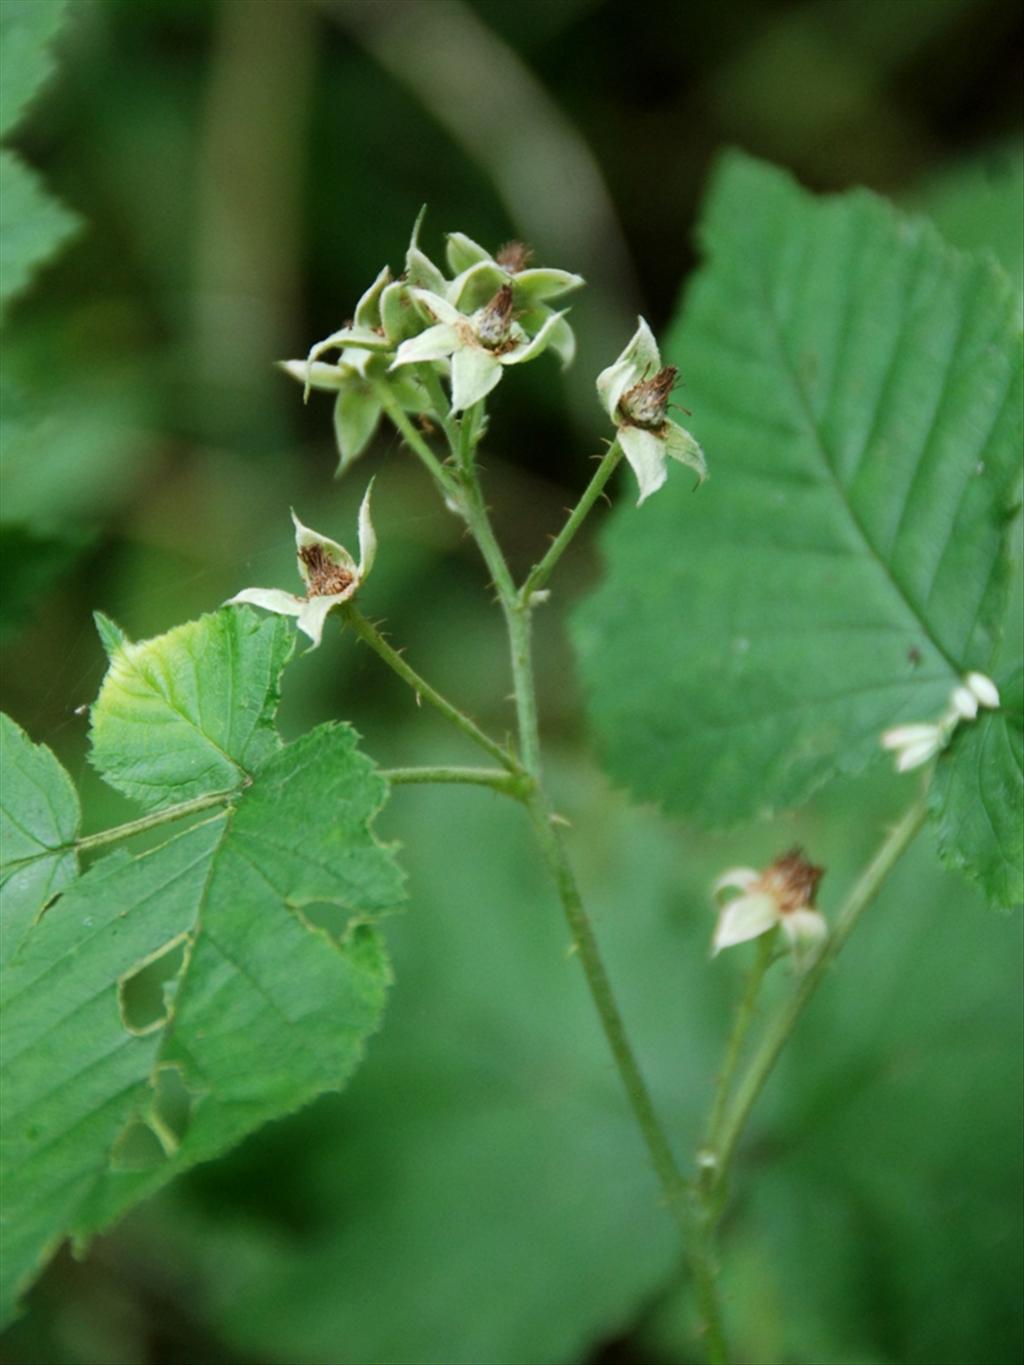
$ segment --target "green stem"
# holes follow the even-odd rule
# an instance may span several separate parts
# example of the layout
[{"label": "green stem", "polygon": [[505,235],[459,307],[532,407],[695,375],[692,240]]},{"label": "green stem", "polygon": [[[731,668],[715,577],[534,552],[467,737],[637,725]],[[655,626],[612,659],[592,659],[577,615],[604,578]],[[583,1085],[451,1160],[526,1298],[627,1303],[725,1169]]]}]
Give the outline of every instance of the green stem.
[{"label": "green stem", "polygon": [[451,495],[454,491],[454,484],[449,470],[445,469],[415,424],[396,401],[386,381],[374,377],[371,382],[382,409],[410,448],[418,457],[445,493]]},{"label": "green stem", "polygon": [[381,770],[382,775],[393,785],[433,784],[467,784],[487,786],[519,799],[524,795],[523,781],[519,776],[506,770],[459,766],[424,766],[420,767],[403,767]]},{"label": "green stem", "polygon": [[70,846],[84,852],[132,837],[153,828],[178,820],[196,812],[225,803],[240,794],[240,788],[206,794],[97,833],[79,838]]},{"label": "green stem", "polygon": [[708,1124],[705,1145],[707,1151],[716,1152],[719,1131],[738,1062],[754,1015],[757,1000],[763,980],[774,955],[776,937],[774,933],[762,935],[757,944],[757,956],[748,976],[745,988],[740,1000],[717,1082]]},{"label": "green stem", "polygon": [[918,833],[926,817],[926,804],[923,795],[905,814],[888,835],[852,889],[840,910],[830,934],[801,978],[794,992],[767,1029],[736,1089],[734,1098],[721,1124],[713,1154],[716,1160],[714,1182],[716,1187],[724,1187],[736,1148],[754,1106],[778,1058],[806,1007],[863,913],[874,901],[891,871]]},{"label": "green stem", "polygon": [[[503,553],[495,537],[475,468],[470,462],[460,468],[464,516],[492,578],[508,629],[522,767],[534,786],[525,799],[544,859],[548,866],[594,1005],[633,1113],[644,1140],[668,1208],[678,1225],[692,1260],[710,1365],[726,1365],[727,1355],[712,1262],[701,1254],[690,1188],[680,1170],[630,1042],[618,1004],[547,797],[541,785],[541,756],[535,682],[532,659],[530,592],[518,593]],[[587,502],[552,559],[550,550],[542,562],[547,576],[615,466],[609,450],[600,484],[595,488],[596,475],[580,503]],[[452,455],[459,460],[460,447],[452,445]]]},{"label": "green stem", "polygon": [[512,755],[477,726],[473,720],[450,702],[409,666],[401,655],[387,642],[376,628],[367,620],[353,603],[349,602],[343,608],[344,618],[362,640],[420,697],[424,698],[454,725],[487,752],[504,768],[517,776],[521,774],[520,766]]},{"label": "green stem", "polygon": [[600,495],[623,455],[617,438],[602,458],[590,482],[573,509],[562,529],[540,561],[531,570],[520,591],[520,601],[528,604],[532,595],[542,588]]}]

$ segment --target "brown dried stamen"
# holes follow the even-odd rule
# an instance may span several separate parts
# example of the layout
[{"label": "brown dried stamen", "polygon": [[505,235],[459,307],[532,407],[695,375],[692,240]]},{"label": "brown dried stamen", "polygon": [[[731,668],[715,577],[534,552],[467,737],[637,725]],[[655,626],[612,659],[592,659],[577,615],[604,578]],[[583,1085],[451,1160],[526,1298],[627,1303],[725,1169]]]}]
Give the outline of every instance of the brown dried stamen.
[{"label": "brown dried stamen", "polygon": [[533,250],[521,241],[511,240],[500,247],[494,258],[497,264],[510,273],[518,273],[527,268],[533,257]]},{"label": "brown dried stamen", "polygon": [[669,400],[678,372],[675,366],[667,366],[660,370],[651,378],[640,381],[627,390],[620,401],[620,408],[625,418],[631,425],[652,430],[658,430],[665,422]]},{"label": "brown dried stamen", "polygon": [[801,848],[794,848],[774,861],[764,872],[759,880],[759,889],[768,894],[773,898],[781,914],[788,914],[798,909],[813,906],[819,884],[825,872],[824,868],[812,865],[804,858]]},{"label": "brown dried stamen", "polygon": [[479,340],[487,349],[500,350],[508,339],[511,325],[513,308],[513,291],[510,284],[502,286],[482,311],[476,325],[476,332]]},{"label": "brown dried stamen", "polygon": [[302,547],[299,551],[299,555],[307,570],[308,577],[307,594],[309,598],[339,594],[349,588],[354,581],[355,575],[348,569],[330,559],[320,544],[313,543]]}]

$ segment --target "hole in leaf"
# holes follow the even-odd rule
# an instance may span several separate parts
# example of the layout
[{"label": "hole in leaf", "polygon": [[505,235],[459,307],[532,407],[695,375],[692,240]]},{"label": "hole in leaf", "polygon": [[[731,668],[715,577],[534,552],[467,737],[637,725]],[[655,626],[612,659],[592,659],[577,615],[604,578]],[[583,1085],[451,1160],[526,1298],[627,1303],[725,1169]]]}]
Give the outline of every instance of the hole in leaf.
[{"label": "hole in leaf", "polygon": [[336,943],[343,943],[350,933],[354,914],[351,909],[337,904],[325,902],[314,902],[292,908],[301,920],[310,928],[323,931]]},{"label": "hole in leaf", "polygon": [[114,1142],[110,1158],[111,1168],[116,1171],[148,1171],[167,1161],[167,1154],[161,1142],[150,1126],[139,1118],[131,1121]]},{"label": "hole in leaf", "polygon": [[151,1113],[166,1133],[171,1135],[179,1144],[188,1129],[193,1107],[198,1097],[188,1087],[179,1067],[174,1065],[163,1065],[157,1071],[153,1083],[154,1095]]},{"label": "hole in leaf", "polygon": [[189,940],[183,936],[167,944],[129,973],[121,977],[118,988],[119,1005],[124,1026],[132,1033],[144,1034],[162,1026],[168,1021],[178,980],[187,956]]}]

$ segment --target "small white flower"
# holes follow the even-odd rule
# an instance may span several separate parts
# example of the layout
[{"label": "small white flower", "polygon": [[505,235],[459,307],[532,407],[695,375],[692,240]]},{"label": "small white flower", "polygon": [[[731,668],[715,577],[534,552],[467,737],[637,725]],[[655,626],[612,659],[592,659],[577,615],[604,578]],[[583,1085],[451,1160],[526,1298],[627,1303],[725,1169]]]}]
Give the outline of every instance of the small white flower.
[{"label": "small white flower", "polygon": [[896,770],[902,773],[923,765],[944,748],[950,731],[949,727],[941,723],[912,723],[891,728],[883,733],[881,740],[882,747],[896,753]]},{"label": "small white flower", "polygon": [[896,753],[896,768],[899,773],[909,771],[925,764],[946,747],[955,729],[962,722],[971,722],[977,717],[979,705],[996,709],[1000,704],[998,689],[989,677],[978,672],[971,672],[951,692],[948,708],[937,722],[904,724],[887,730],[881,736],[882,747]]},{"label": "small white flower", "polygon": [[975,671],[968,674],[965,681],[967,687],[977,699],[980,705],[992,709],[1000,707],[1000,695],[994,682],[986,675]]},{"label": "small white flower", "polygon": [[511,286],[506,284],[482,307],[468,317],[434,291],[416,288],[411,290],[412,295],[435,321],[427,330],[401,343],[391,367],[395,369],[407,364],[451,359],[452,412],[462,411],[484,398],[500,381],[505,366],[523,363],[536,357],[548,346],[553,331],[562,314],[552,312],[535,336],[530,338],[514,318],[514,294]]},{"label": "small white flower", "polygon": [[677,374],[675,367],[663,367],[655,339],[646,321],[639,317],[637,331],[617,360],[598,376],[596,383],[600,399],[618,430],[619,443],[638,480],[640,491],[638,506],[667,480],[667,460],[672,457],[695,470],[702,482],[707,473],[705,459],[700,446],[687,430],[667,417],[668,402]]},{"label": "small white flower", "polygon": [[371,571],[376,551],[376,540],[370,513],[371,481],[360,505],[358,530],[360,560],[357,564],[348,551],[338,543],[304,526],[292,512],[295,533],[298,570],[307,590],[304,597],[276,589],[248,588],[235,595],[225,605],[247,603],[281,614],[297,618],[297,626],[311,639],[313,649],[320,643],[324,622],[328,613],[354,596]]},{"label": "small white flower", "polygon": [[820,942],[827,935],[827,923],[813,903],[824,870],[807,862],[797,848],[783,855],[761,872],[743,867],[730,869],[717,879],[712,890],[717,900],[726,889],[742,893],[721,905],[712,943],[714,955],[723,949],[753,939],[780,925],[798,958],[809,948]]},{"label": "small white flower", "polygon": [[[531,266],[531,250],[519,241],[509,241],[493,255],[466,235],[458,232],[447,235],[447,262],[455,277],[442,293],[462,312],[469,313],[482,306],[505,285],[512,287],[516,319],[529,337],[536,335],[552,315],[550,301],[582,286],[584,281],[582,276],[561,269]],[[575,336],[563,315],[551,327],[547,344],[559,357],[564,368],[570,364],[575,354]]]}]

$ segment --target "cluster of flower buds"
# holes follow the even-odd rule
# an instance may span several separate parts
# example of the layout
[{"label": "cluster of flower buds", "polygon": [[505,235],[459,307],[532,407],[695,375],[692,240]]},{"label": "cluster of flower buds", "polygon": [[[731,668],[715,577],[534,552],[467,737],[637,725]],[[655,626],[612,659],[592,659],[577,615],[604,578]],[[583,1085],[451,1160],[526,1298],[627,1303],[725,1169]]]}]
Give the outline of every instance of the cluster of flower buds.
[{"label": "cluster of flower buds", "polygon": [[[282,368],[306,387],[335,392],[335,427],[341,473],[367,448],[377,427],[386,400],[412,414],[424,413],[431,404],[418,374],[407,367],[423,363],[434,364],[451,383],[451,410],[459,413],[484,398],[501,379],[504,367],[531,360],[550,347],[568,365],[575,352],[575,340],[564,313],[553,310],[551,301],[582,285],[582,277],[562,270],[531,267],[528,248],[515,241],[493,255],[462,233],[449,234],[447,245],[448,278],[417,243],[422,213],[414,228],[401,275],[395,278],[386,266],[359,301],[352,321],[314,345],[305,361],[282,361]],[[321,359],[335,349],[340,354],[333,364]]]},{"label": "cluster of flower buds", "polygon": [[979,706],[992,709],[998,708],[1000,704],[999,692],[995,684],[988,676],[978,672],[972,672],[953,689],[947,709],[937,722],[905,724],[886,730],[881,737],[882,747],[894,752],[897,772],[906,772],[925,764],[946,747],[955,729],[961,722],[975,720]]},{"label": "cluster of flower buds", "polygon": [[[808,862],[798,848],[781,856],[761,872],[745,867],[731,868],[716,880],[713,891],[720,906],[712,943],[713,953],[755,938],[780,925],[798,961],[827,935],[827,922],[814,905],[818,886],[825,870]],[[723,903],[719,899],[727,889],[741,893]]]}]

